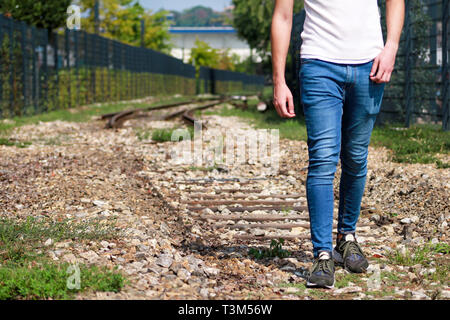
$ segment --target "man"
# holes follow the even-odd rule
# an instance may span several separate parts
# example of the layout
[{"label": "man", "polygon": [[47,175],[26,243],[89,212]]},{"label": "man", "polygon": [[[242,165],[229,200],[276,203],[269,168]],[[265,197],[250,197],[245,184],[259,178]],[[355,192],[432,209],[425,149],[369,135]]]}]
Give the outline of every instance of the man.
[{"label": "man", "polygon": [[[343,266],[350,272],[365,272],[369,263],[356,240],[355,232],[366,180],[368,147],[372,130],[382,101],[385,83],[389,82],[394,66],[404,19],[404,0],[386,0],[387,39],[384,45],[377,0],[304,0],[306,17],[302,34],[300,81],[301,97],[307,127],[309,163],[306,187],[314,261],[307,283],[311,287],[333,287],[335,263]],[[295,117],[292,95],[286,84],[284,76],[286,58],[291,34],[294,0],[276,0],[271,29],[274,94],[274,104],[279,115],[288,118]],[[342,169],[339,194],[338,231],[336,247],[332,249],[333,209],[333,181],[339,157]]]}]

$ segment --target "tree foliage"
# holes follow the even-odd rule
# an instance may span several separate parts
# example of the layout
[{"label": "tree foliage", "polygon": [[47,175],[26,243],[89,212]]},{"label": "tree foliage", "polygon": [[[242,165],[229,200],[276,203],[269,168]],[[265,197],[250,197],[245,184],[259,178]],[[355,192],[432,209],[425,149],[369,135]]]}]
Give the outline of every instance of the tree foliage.
[{"label": "tree foliage", "polygon": [[[233,25],[236,29],[239,37],[247,41],[251,48],[256,49],[261,56],[270,51],[270,30],[275,0],[233,0],[232,2],[235,7],[233,11]],[[294,1],[294,14],[300,12],[303,8],[303,1]]]},{"label": "tree foliage", "polygon": [[197,70],[202,66],[214,68],[218,66],[220,59],[220,54],[218,49],[214,49],[207,43],[196,38],[195,45],[191,50],[191,54],[189,59],[189,63],[194,65]]},{"label": "tree foliage", "polygon": [[246,66],[245,62],[241,62],[240,56],[235,53],[230,53],[230,49],[221,50],[212,48],[209,44],[196,38],[195,45],[191,50],[191,55],[189,61],[192,64],[196,67],[197,71],[201,66],[230,71],[245,72],[246,70]]},{"label": "tree foliage", "polygon": [[0,0],[0,12],[17,20],[23,21],[29,25],[32,25],[41,28],[52,30],[64,26],[67,18],[67,8],[71,5],[71,0],[57,0],[59,1],[51,0]]},{"label": "tree foliage", "polygon": [[[169,52],[171,48],[170,37],[168,30],[170,23],[166,18],[167,11],[160,11],[156,13],[144,9],[137,0],[110,0],[106,1],[102,1],[99,9],[100,13],[100,31],[102,36],[120,41],[132,45],[141,46],[141,20],[145,20],[145,26],[144,43],[145,47],[164,52]],[[95,32],[95,16],[94,9],[95,0],[79,0],[83,12],[88,12],[88,16],[82,19],[82,29],[89,32]]]}]

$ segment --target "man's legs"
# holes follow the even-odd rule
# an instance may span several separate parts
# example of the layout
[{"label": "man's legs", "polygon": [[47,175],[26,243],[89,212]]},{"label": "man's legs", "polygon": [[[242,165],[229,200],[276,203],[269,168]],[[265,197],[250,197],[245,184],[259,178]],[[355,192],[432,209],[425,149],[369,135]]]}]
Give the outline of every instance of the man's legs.
[{"label": "man's legs", "polygon": [[349,271],[360,272],[367,268],[367,262],[361,249],[354,238],[367,172],[367,152],[374,123],[380,108],[384,88],[384,84],[376,84],[369,79],[372,62],[356,65],[341,65],[313,59],[304,59],[302,63],[300,74],[302,100],[307,128],[309,160],[308,176],[306,185],[313,252],[316,259],[307,284],[329,287],[334,279],[334,265],[329,263],[329,256],[322,253],[330,253],[332,246],[333,199],[333,181],[337,163],[340,154],[342,169],[338,223],[339,239],[344,234],[351,235],[339,242],[335,250]]},{"label": "man's legs", "polygon": [[321,251],[332,252],[332,233],[334,200],[333,191],[333,181],[339,157],[341,136],[341,124],[344,95],[344,88],[343,84],[346,78],[346,66],[313,59],[304,59],[300,71],[301,95],[307,129],[308,139],[309,166],[306,186],[310,223],[311,235],[314,257],[318,257]]},{"label": "man's legs", "polygon": [[365,186],[367,171],[367,159],[369,142],[375,121],[381,105],[384,88],[384,84],[376,84],[368,78],[372,66],[372,62],[364,64],[353,66],[353,85],[346,89],[342,125],[341,165],[342,171],[341,175],[340,188],[337,243],[333,256],[336,262],[342,264],[348,270],[352,272],[364,272],[368,266],[368,262],[355,238],[356,225],[360,212],[360,208]]},{"label": "man's legs", "polygon": [[369,79],[369,74],[372,66],[372,62],[354,67],[354,85],[346,90],[343,115],[342,120],[342,129],[341,133],[342,137],[340,158],[342,171],[340,185],[338,228],[338,232],[341,234],[355,233],[356,225],[358,219],[366,181],[368,148],[374,124],[381,105],[384,88],[384,84],[377,84]]},{"label": "man's legs", "polygon": [[334,262],[332,258],[332,244],[333,210],[334,205],[333,182],[337,164],[339,159],[344,89],[346,70],[345,66],[314,59],[307,59],[302,61],[300,75],[302,98],[308,137],[309,166],[306,186],[310,223],[311,236],[315,260],[307,281],[307,287],[320,287],[331,288],[334,284]]}]

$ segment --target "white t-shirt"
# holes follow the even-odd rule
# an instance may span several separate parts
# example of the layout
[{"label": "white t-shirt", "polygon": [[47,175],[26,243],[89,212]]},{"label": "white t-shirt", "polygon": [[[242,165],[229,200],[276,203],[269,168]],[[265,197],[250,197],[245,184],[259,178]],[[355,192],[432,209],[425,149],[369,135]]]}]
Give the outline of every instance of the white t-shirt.
[{"label": "white t-shirt", "polygon": [[353,64],[369,62],[373,59],[383,50],[384,46],[380,17],[380,12],[378,7],[377,0],[304,0],[306,15],[303,32],[301,34],[302,39],[301,54],[301,58],[315,58],[327,61],[346,64]]}]

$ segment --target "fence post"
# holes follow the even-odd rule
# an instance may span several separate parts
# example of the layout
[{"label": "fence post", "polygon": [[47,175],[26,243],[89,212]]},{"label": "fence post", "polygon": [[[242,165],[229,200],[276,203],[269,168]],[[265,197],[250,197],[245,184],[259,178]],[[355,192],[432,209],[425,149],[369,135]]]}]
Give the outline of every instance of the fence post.
[{"label": "fence post", "polygon": [[36,61],[36,44],[35,40],[37,35],[36,36],[36,31],[34,26],[32,26],[31,29],[31,33],[32,63],[32,99],[31,99],[33,106],[34,110],[34,114],[37,114],[38,110],[37,108],[38,104],[37,94],[37,90],[36,86],[37,82]]},{"label": "fence post", "polygon": [[58,53],[59,47],[59,34],[55,32],[54,35],[55,40],[54,43],[54,58],[55,70],[54,68],[56,82],[54,91],[55,97],[55,104],[54,106],[57,110],[60,106],[60,102],[59,81],[59,57]]},{"label": "fence post", "polygon": [[79,106],[80,104],[80,88],[79,69],[79,45],[78,47],[79,39],[79,32],[77,29],[74,34],[74,50],[75,68],[76,88],[76,105]]},{"label": "fence post", "polygon": [[22,104],[21,109],[21,115],[22,115],[26,114],[27,98],[27,69],[28,61],[27,57],[26,36],[26,25],[22,20],[20,23],[21,42],[22,58],[22,75],[21,79],[22,83],[22,95],[21,100]]},{"label": "fence post", "polygon": [[15,115],[14,112],[14,75],[15,71],[14,64],[14,41],[13,30],[14,26],[13,21],[10,17],[9,22],[9,45],[10,67],[10,72],[9,76],[10,88],[10,104],[9,108],[10,114],[9,116],[12,117]]},{"label": "fence post", "polygon": [[73,107],[71,101],[72,92],[71,91],[71,78],[70,57],[70,31],[69,29],[65,29],[65,52],[66,68],[67,76],[66,83],[68,83],[67,88],[68,102],[68,106],[69,108]]},{"label": "fence post", "polygon": [[412,83],[411,79],[412,63],[412,35],[411,12],[412,7],[411,0],[406,0],[405,3],[405,37],[406,35],[404,51],[405,49],[405,86],[404,90],[405,98],[405,107],[406,111],[405,122],[405,126],[409,127],[411,123],[411,116],[414,109],[412,95]]},{"label": "fence post", "polygon": [[88,40],[89,34],[85,32],[84,33],[83,45],[84,47],[84,68],[85,78],[87,82],[89,78],[89,81],[86,85],[86,92],[85,103],[87,104],[92,102],[91,95],[92,97],[92,87],[93,83],[92,80],[92,76],[90,72],[91,70],[90,60],[90,56],[88,44]]},{"label": "fence post", "polygon": [[[1,58],[0,60],[0,119],[3,118],[3,110],[4,106],[3,99],[3,80],[4,82],[3,73],[3,69],[6,69],[2,63],[3,62]],[[4,35],[3,27],[4,19],[2,15],[0,13],[0,52],[3,52],[3,33]]]},{"label": "fence post", "polygon": [[44,76],[44,81],[43,79],[44,85],[43,84],[44,89],[43,111],[46,112],[48,109],[48,79],[49,81],[48,72],[48,43],[49,45],[48,33],[47,31],[43,31],[44,38],[43,49],[43,66],[44,72],[43,70]]},{"label": "fence post", "polygon": [[449,0],[443,0],[442,33],[442,72],[441,76],[442,96],[443,119],[442,124],[443,125],[442,130],[446,131],[450,130],[450,113],[449,90],[449,78],[448,55],[448,36],[449,14]]}]

